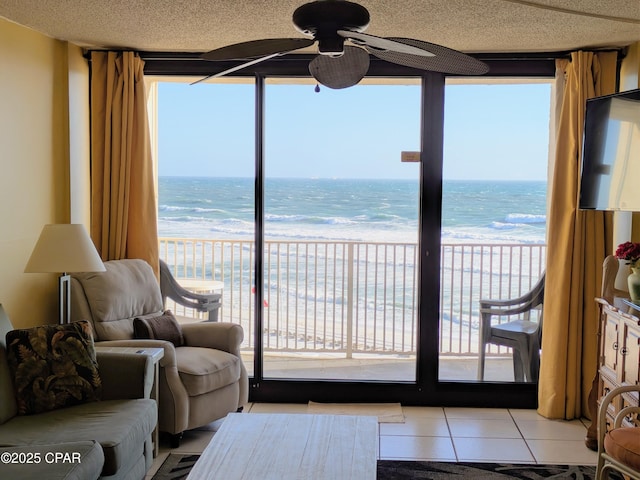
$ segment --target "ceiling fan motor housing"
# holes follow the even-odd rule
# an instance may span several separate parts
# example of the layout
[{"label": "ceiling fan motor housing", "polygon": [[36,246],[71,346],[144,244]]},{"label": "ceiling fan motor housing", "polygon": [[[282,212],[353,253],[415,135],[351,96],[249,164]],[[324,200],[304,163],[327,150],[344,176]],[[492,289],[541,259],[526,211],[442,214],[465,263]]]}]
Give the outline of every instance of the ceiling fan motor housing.
[{"label": "ceiling fan motor housing", "polygon": [[312,37],[318,41],[318,50],[320,54],[335,56],[343,55],[344,50],[344,38],[337,33],[338,29],[357,32],[362,32],[368,27],[370,20],[369,12],[363,6],[344,0],[319,0],[302,5],[293,12],[293,22],[296,29],[303,34]]}]

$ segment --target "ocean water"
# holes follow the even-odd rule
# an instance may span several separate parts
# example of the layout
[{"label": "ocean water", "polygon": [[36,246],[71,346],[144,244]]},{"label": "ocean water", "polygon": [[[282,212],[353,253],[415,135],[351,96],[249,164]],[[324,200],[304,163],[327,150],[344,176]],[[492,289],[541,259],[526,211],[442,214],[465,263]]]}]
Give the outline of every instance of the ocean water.
[{"label": "ocean water", "polygon": [[[419,192],[415,180],[267,179],[265,189],[265,224],[267,240],[271,241],[265,264],[265,348],[276,350],[283,347],[297,350],[338,349],[351,342],[361,351],[412,352],[415,348],[417,301],[416,266]],[[478,318],[478,299],[482,296],[502,297],[520,293],[528,287],[509,278],[536,278],[544,261],[546,186],[544,182],[509,182],[445,181],[443,186],[442,253],[440,315],[440,351],[463,355],[477,350]],[[179,276],[203,276],[225,281],[223,319],[241,323],[251,332],[253,278],[249,244],[254,236],[254,180],[247,178],[210,178],[160,177],[159,182],[159,235],[165,237],[244,241],[243,252],[232,252],[227,241],[224,253],[220,241],[213,250],[204,249],[195,255],[195,263],[204,258],[204,272],[186,265]],[[325,318],[345,319],[347,305],[353,305],[353,343],[344,337],[346,327],[341,323],[329,329]],[[278,242],[312,242],[309,247],[302,245],[279,247]],[[505,244],[529,245],[532,249],[488,247]],[[398,249],[377,246],[371,242],[398,243]],[[338,241],[362,242],[351,251]],[[353,275],[353,289],[348,289],[348,275]]]},{"label": "ocean water", "polygon": [[[267,238],[285,240],[339,240],[393,242],[417,242],[419,185],[413,180],[317,179],[267,179],[265,189],[265,229]],[[442,243],[544,243],[546,227],[546,182],[486,181],[445,181],[443,187]],[[160,177],[159,182],[159,236],[251,240],[254,233],[254,180],[250,178]]]}]

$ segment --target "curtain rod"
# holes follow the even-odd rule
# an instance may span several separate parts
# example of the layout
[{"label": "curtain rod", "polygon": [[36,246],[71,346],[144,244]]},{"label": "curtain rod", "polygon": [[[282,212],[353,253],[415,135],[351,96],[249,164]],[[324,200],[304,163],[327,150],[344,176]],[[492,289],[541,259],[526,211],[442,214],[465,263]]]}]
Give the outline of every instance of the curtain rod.
[{"label": "curtain rod", "polygon": [[[620,54],[618,59],[623,59],[626,55],[628,51],[628,46],[623,47],[595,49],[581,48],[574,50],[570,50],[550,52],[487,52],[465,53],[470,56],[482,60],[494,60],[511,61],[571,59],[571,54],[576,51],[584,51],[596,53],[616,51]],[[155,51],[148,51],[132,49],[113,49],[104,48],[100,49],[85,49],[84,57],[90,60],[91,52],[96,51],[108,51],[123,52],[132,51],[136,53],[144,60],[164,60],[168,61],[189,60],[197,60],[208,61],[201,58],[202,54],[207,52],[177,52]],[[288,60],[297,59],[304,60],[312,58],[316,56],[312,54],[294,54],[279,56],[272,60]]]}]

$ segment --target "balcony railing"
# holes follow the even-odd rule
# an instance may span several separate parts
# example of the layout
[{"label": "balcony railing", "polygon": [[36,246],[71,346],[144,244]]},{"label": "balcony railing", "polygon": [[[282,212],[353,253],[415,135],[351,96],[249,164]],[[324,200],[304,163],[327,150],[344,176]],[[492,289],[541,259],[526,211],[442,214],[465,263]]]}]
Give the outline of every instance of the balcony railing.
[{"label": "balcony railing", "polygon": [[[355,353],[381,353],[412,354],[416,352],[417,314],[417,244],[395,243],[320,241],[265,241],[263,347],[265,351],[294,352],[332,352],[350,357]],[[528,292],[544,270],[546,246],[538,244],[443,244],[441,248],[439,334],[440,354],[445,355],[477,355],[479,318],[478,305],[480,298],[510,298]],[[178,278],[191,278],[222,281],[224,285],[220,320],[241,324],[245,331],[244,348],[252,350],[254,341],[254,241],[183,238],[160,238],[160,254]],[[505,349],[491,347],[494,354],[506,353]],[[171,305],[179,313],[191,314]]]}]

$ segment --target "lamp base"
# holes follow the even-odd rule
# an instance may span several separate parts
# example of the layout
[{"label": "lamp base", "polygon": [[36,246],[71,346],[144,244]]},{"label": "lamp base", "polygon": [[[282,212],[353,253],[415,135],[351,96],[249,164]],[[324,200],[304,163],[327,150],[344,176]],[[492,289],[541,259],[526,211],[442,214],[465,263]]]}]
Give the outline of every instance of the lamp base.
[{"label": "lamp base", "polygon": [[71,322],[70,313],[70,279],[70,275],[64,272],[59,278],[59,324],[67,324]]}]

